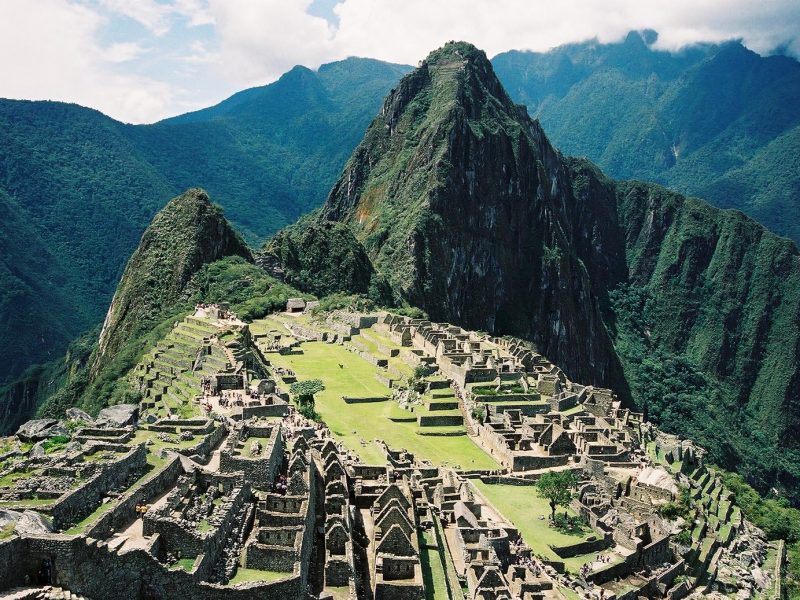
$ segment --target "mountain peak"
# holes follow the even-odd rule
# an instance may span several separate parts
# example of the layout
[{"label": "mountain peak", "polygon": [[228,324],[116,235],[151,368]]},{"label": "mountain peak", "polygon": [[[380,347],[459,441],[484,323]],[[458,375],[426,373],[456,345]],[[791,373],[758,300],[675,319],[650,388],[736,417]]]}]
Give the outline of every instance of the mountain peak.
[{"label": "mountain peak", "polygon": [[[590,301],[578,307],[563,298],[591,297],[587,272],[572,254],[564,233],[571,225],[557,216],[572,200],[562,161],[536,122],[512,102],[483,52],[464,42],[452,42],[435,51],[392,91],[328,197],[318,219],[340,221],[352,229],[380,277],[385,277],[392,295],[427,312],[433,318],[483,330],[527,336],[553,355],[563,359],[574,372],[608,382],[617,365],[608,362],[610,343],[596,304]],[[544,335],[530,324],[546,322],[556,313],[589,326]],[[584,357],[563,351],[583,345],[586,339],[592,341]],[[570,291],[562,297],[552,290]],[[585,366],[594,362],[593,374]]]},{"label": "mountain peak", "polygon": [[224,217],[221,209],[213,204],[205,190],[193,188],[169,201],[165,207],[157,213],[143,235],[138,247],[129,260],[110,306],[101,332],[98,349],[92,372],[97,373],[107,359],[111,358],[135,329],[158,321],[176,303],[192,275],[203,265],[227,256],[236,255],[252,260],[251,252]]},{"label": "mountain peak", "polygon": [[450,41],[441,47],[433,51],[424,59],[423,64],[434,65],[442,65],[451,64],[454,62],[461,62],[465,64],[482,65],[488,64],[489,60],[484,52],[472,44],[464,41]]}]

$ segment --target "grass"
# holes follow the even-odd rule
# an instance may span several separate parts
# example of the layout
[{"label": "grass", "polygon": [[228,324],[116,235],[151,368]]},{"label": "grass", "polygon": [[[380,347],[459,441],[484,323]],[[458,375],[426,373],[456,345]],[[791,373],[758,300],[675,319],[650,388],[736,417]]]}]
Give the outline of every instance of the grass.
[{"label": "grass", "polygon": [[212,529],[212,527],[208,521],[207,519],[203,519],[198,525],[197,528],[200,533],[203,533],[208,531]]},{"label": "grass", "polygon": [[182,558],[170,565],[170,570],[184,569],[184,571],[191,572],[195,562],[196,558]]},{"label": "grass", "polygon": [[359,455],[364,462],[372,464],[384,464],[385,458],[379,447],[372,441],[382,439],[393,449],[407,448],[419,458],[429,460],[435,464],[457,466],[468,469],[497,469],[499,465],[467,436],[438,437],[417,435],[420,429],[415,422],[393,422],[388,417],[396,415],[396,404],[390,401],[356,404],[347,404],[342,400],[342,396],[388,396],[392,392],[373,377],[380,369],[339,345],[318,342],[309,342],[302,345],[303,354],[270,356],[274,364],[294,370],[300,380],[321,378],[327,389],[315,395],[315,407],[322,420],[328,425],[335,436]]},{"label": "grass", "polygon": [[419,535],[420,557],[421,567],[424,583],[426,600],[449,600],[449,596],[447,588],[441,550],[437,543],[436,537],[432,531],[425,531]]},{"label": "grass", "polygon": [[239,567],[234,577],[229,581],[229,585],[234,585],[240,583],[262,581],[266,582],[279,580],[291,576],[293,573],[284,572],[262,571],[262,570]]},{"label": "grass", "polygon": [[[202,436],[194,436],[188,440],[181,440],[174,442],[167,442],[163,441],[158,438],[158,432],[138,429],[134,437],[130,443],[132,445],[143,443],[152,439],[153,445],[146,446],[152,454],[163,448],[183,449],[193,447],[201,441]],[[177,438],[177,434],[167,434],[173,437]]]},{"label": "grass", "polygon": [[263,437],[251,437],[246,439],[242,447],[236,451],[236,454],[248,458],[253,458],[252,449],[254,442],[260,442],[262,455],[256,455],[256,457],[263,456],[264,451],[268,446],[271,438]]},{"label": "grass", "polygon": [[4,501],[0,502],[0,507],[5,508],[40,508],[49,507],[54,504],[56,499],[45,499],[36,498],[32,499],[28,499],[11,501]]},{"label": "grass", "polygon": [[0,540],[9,538],[14,532],[16,527],[16,522],[13,521],[8,523],[0,529]]},{"label": "grass", "polygon": [[[533,486],[497,485],[486,484],[479,480],[471,480],[476,488],[508,519],[518,528],[525,541],[535,553],[549,560],[563,561],[569,570],[576,571],[586,562],[594,557],[596,552],[567,559],[560,558],[550,547],[571,545],[586,540],[591,534],[577,536],[563,533],[549,526],[549,516],[551,512],[548,502],[540,497]],[[567,509],[568,514],[576,516],[572,509]],[[544,520],[539,519],[540,514],[546,516]],[[560,506],[558,511],[563,513],[564,509]]]},{"label": "grass", "polygon": [[31,472],[20,471],[10,473],[0,478],[0,487],[12,487],[16,481],[33,477],[35,473]]},{"label": "grass", "polygon": [[102,501],[100,504],[92,513],[82,520],[75,524],[64,532],[70,535],[79,535],[92,525],[104,514],[111,510],[118,503],[115,501],[110,501],[103,503]]}]

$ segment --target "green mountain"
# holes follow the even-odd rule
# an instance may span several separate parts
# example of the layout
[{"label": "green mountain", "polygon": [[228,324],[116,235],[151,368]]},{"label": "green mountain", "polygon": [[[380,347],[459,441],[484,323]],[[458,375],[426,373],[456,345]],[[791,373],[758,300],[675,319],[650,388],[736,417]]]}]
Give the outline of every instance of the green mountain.
[{"label": "green mountain", "polygon": [[214,107],[148,126],[125,125],[87,108],[59,103],[0,100],[0,203],[4,216],[0,226],[0,385],[32,364],[61,356],[70,340],[101,321],[126,262],[151,218],[167,199],[191,187],[202,186],[225,207],[228,216],[249,242],[260,242],[321,203],[387,91],[408,68],[367,59],[349,59],[311,70],[298,66],[273,84],[244,91]]},{"label": "green mountain", "polygon": [[237,256],[252,261],[251,253],[243,241],[223,217],[221,209],[212,205],[204,190],[192,189],[170,201],[155,217],[143,235],[138,247],[129,260],[111,303],[101,331],[92,370],[95,374],[114,357],[137,330],[145,330],[155,325],[167,309],[177,304],[193,275],[204,265],[229,256]]},{"label": "green mountain", "polygon": [[[526,337],[577,380],[612,386],[627,401],[643,408],[666,428],[695,436],[711,450],[712,460],[737,469],[763,489],[774,486],[800,499],[800,450],[792,428],[800,421],[800,404],[797,400],[800,298],[800,260],[796,246],[737,212],[721,210],[650,184],[611,181],[588,161],[565,158],[551,146],[540,125],[510,100],[484,54],[467,43],[451,43],[433,53],[389,95],[320,211],[292,228],[290,238],[302,239],[301,229],[348,226],[373,265],[371,278],[387,281],[395,302],[416,305],[437,320],[447,320],[470,328]],[[290,281],[329,280],[339,271],[338,265],[295,256],[282,264]]]},{"label": "green mountain", "polygon": [[304,295],[297,290],[272,278],[254,264],[251,252],[204,190],[191,189],[172,200],[153,218],[128,262],[101,329],[94,330],[73,341],[64,357],[27,369],[20,378],[0,389],[0,428],[5,431],[13,430],[35,413],[59,417],[69,406],[79,406],[90,411],[121,402],[139,402],[141,391],[131,388],[126,374],[172,327],[176,321],[190,313],[197,302],[226,302],[245,320],[256,318],[285,306],[288,298]]},{"label": "green mountain", "polygon": [[567,154],[589,158],[614,177],[639,179],[661,183],[681,192],[705,198],[716,206],[739,209],[775,232],[800,242],[800,172],[796,161],[800,148],[800,62],[784,56],[761,57],[737,42],[691,47],[675,54],[654,49],[655,32],[630,33],[622,43],[600,44],[595,41],[562,46],[545,53],[511,51],[492,59],[498,76],[514,99],[527,105],[532,115],[539,119],[556,146]]}]

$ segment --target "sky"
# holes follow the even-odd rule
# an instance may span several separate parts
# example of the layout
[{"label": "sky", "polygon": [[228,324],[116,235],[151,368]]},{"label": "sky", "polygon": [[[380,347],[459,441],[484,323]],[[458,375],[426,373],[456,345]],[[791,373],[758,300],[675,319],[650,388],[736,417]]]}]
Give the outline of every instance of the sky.
[{"label": "sky", "polygon": [[656,47],[673,51],[695,42],[737,39],[759,54],[783,53],[800,58],[800,0],[0,0],[0,98],[70,101],[97,109],[124,122],[148,123],[216,103],[242,89],[271,82],[298,63],[311,68],[350,56],[362,56],[413,65],[448,40],[469,40],[492,56],[510,49],[544,51],[561,44],[596,39],[603,43],[621,40],[630,30],[653,29],[660,32]]}]

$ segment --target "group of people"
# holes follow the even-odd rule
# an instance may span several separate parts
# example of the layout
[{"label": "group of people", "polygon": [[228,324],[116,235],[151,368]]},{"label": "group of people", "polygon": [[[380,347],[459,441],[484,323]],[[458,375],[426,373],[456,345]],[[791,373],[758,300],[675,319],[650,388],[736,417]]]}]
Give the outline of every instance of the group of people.
[{"label": "group of people", "polygon": [[274,492],[280,495],[286,495],[287,491],[287,484],[288,482],[286,474],[280,474],[274,486]]}]

